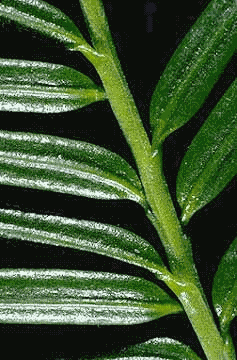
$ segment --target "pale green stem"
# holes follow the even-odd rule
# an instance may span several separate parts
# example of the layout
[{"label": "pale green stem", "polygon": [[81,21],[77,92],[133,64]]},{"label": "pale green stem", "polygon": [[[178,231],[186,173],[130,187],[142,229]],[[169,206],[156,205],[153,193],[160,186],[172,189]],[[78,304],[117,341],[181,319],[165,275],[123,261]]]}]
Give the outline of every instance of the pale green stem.
[{"label": "pale green stem", "polygon": [[236,360],[236,356],[235,347],[233,343],[232,338],[229,332],[224,335],[226,336],[222,336],[224,340],[224,359],[227,360]]},{"label": "pale green stem", "polygon": [[174,208],[162,170],[162,164],[161,147],[155,157],[152,156],[151,145],[145,131],[134,102],[127,86],[125,79],[120,76],[121,72],[116,67],[111,58],[106,61],[96,66],[98,72],[101,78],[113,111],[128,142],[136,160],[146,197],[154,215],[157,223],[156,227],[167,254],[171,270],[177,279],[182,279],[182,284],[189,284],[184,288],[179,288],[171,282],[166,282],[169,287],[175,292],[182,304],[199,339],[208,360],[224,360],[224,344],[217,329],[213,319],[212,314],[203,295],[203,291],[198,278],[192,255],[191,245],[189,241],[183,233]]},{"label": "pale green stem", "polygon": [[96,65],[97,70],[101,78],[113,111],[119,123],[135,157],[148,202],[156,219],[158,232],[167,254],[171,270],[175,277],[181,281],[183,288],[175,287],[172,282],[164,280],[180,299],[204,350],[208,360],[223,360],[224,344],[217,329],[203,293],[198,277],[192,256],[192,252],[190,243],[183,233],[172,202],[162,170],[162,165],[161,148],[155,157],[152,156],[151,145],[145,131],[129,90],[125,81],[121,76],[111,58],[108,58],[107,61]]},{"label": "pale green stem", "polygon": [[228,360],[233,359],[227,353],[222,339],[214,322],[210,309],[207,307],[199,290],[194,284],[183,282],[170,277],[164,280],[167,285],[174,292],[181,302],[186,313],[198,338],[208,360]]},{"label": "pale green stem", "polygon": [[[106,36],[106,27],[104,15],[100,18],[97,13],[102,14],[100,0],[81,0],[84,12],[87,16],[93,37],[94,45],[99,52],[100,56],[90,53],[87,57],[95,67],[101,79],[109,101],[113,111],[135,158],[146,197],[153,214],[152,218],[166,251],[172,276],[157,276],[164,281],[174,292],[178,296],[200,341],[208,360],[224,360],[224,344],[216,327],[210,310],[203,294],[193,259],[191,245],[189,239],[183,234],[181,226],[176,214],[168,188],[163,174],[162,157],[162,148],[160,147],[154,157],[150,142],[144,128],[137,109],[114,51],[108,51],[112,40]],[[176,281],[171,280],[173,275]]]},{"label": "pale green stem", "polygon": [[181,277],[185,277],[199,286],[198,277],[192,256],[192,252],[190,243],[183,233],[174,208],[162,170],[162,164],[161,149],[155,157],[152,156],[151,145],[126,82],[124,77],[121,77],[121,71],[118,70],[112,58],[106,56],[106,61],[97,61],[95,65],[102,81],[113,111],[136,160],[142,183],[143,184],[147,200],[151,208],[156,220],[160,238],[165,248],[172,272]]}]

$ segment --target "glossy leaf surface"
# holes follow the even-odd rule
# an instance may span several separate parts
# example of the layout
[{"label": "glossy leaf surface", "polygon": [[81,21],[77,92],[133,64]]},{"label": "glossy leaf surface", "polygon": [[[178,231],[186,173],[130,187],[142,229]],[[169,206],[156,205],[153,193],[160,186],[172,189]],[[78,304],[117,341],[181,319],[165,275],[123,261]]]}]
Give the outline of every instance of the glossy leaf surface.
[{"label": "glossy leaf surface", "polygon": [[236,127],[237,123],[237,80],[235,80],[213,110],[195,137],[191,144],[182,161],[177,178],[177,195],[178,201],[182,209],[182,219],[184,223],[187,223],[193,214],[212,200],[219,194],[237,173],[237,131]]},{"label": "glossy leaf surface", "polygon": [[186,123],[199,109],[223,70],[228,61],[236,49],[237,41],[237,4],[235,0],[212,0],[182,41],[170,60],[161,77],[153,94],[150,109],[150,119],[153,135],[153,150],[155,152],[160,143],[171,133]]},{"label": "glossy leaf surface", "polygon": [[156,273],[160,273],[165,268],[161,258],[153,247],[146,240],[135,234],[125,229],[110,225],[89,221],[79,220],[55,216],[42,215],[31,213],[24,213],[20,211],[0,209],[0,236],[9,239],[17,239],[58,246],[68,247],[74,249],[92,252],[114,258],[132,264],[140,266]]},{"label": "glossy leaf surface", "polygon": [[106,100],[105,92],[97,90],[61,88],[57,87],[50,88],[46,86],[16,85],[10,84],[5,85],[0,85],[0,111],[23,112],[48,113],[56,113],[76,110],[97,101]]},{"label": "glossy leaf surface", "polygon": [[89,77],[75,70],[65,66],[40,62],[17,60],[0,59],[0,111],[23,112],[55,113],[75,110],[88,105],[94,102],[107,99],[106,95],[102,88],[97,87]]},{"label": "glossy leaf surface", "polygon": [[140,344],[129,346],[128,349],[120,353],[111,355],[112,356],[97,357],[96,359],[100,360],[113,359],[118,360],[123,359],[130,360],[159,360],[163,359],[168,360],[201,360],[192,349],[176,340],[168,338],[155,338]]},{"label": "glossy leaf surface", "polygon": [[43,34],[62,42],[71,50],[79,45],[89,46],[74,23],[60,10],[44,1],[40,0],[2,0],[0,6],[0,16],[7,20],[11,20],[20,24],[21,25],[37,31]]},{"label": "glossy leaf surface", "polygon": [[237,314],[237,239],[236,237],[222,258],[220,263],[216,274],[214,278],[212,293],[212,298],[214,307],[219,318],[221,330],[224,335],[229,331],[230,324],[233,319]]},{"label": "glossy leaf surface", "polygon": [[5,323],[60,324],[84,324],[88,325],[101,324],[113,325],[124,324],[137,324],[159,318],[163,316],[181,311],[181,306],[160,288],[151,282],[136,277],[107,273],[101,273],[86,271],[43,269],[0,269],[0,322]]},{"label": "glossy leaf surface", "polygon": [[47,135],[4,131],[0,131],[0,184],[25,187],[76,195],[99,199],[129,199],[137,202],[145,206],[145,202],[140,181],[134,169],[123,159],[118,155],[98,146],[80,141],[71,140]]},{"label": "glossy leaf surface", "polygon": [[6,84],[37,85],[41,85],[71,87],[81,89],[79,88],[88,89],[100,89],[89,77],[82,73],[70,67],[58,64],[55,64],[44,62],[23,60],[11,59],[0,59],[0,82],[2,85]]}]

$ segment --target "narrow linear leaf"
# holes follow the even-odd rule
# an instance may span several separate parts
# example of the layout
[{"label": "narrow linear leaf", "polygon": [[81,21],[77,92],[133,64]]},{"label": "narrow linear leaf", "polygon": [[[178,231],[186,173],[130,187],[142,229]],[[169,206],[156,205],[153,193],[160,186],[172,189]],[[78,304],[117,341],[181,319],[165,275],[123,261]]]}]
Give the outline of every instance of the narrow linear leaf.
[{"label": "narrow linear leaf", "polygon": [[212,0],[182,41],[169,62],[159,81],[152,97],[150,108],[150,119],[153,135],[153,150],[155,152],[161,142],[171,133],[186,123],[199,109],[223,70],[236,48],[237,42],[237,5],[236,0]]},{"label": "narrow linear leaf", "polygon": [[2,0],[0,6],[0,16],[8,20],[14,21],[23,26],[39,32],[62,42],[71,50],[74,48],[79,46],[90,47],[87,43],[74,23],[60,10],[44,1],[40,0]]},{"label": "narrow linear leaf", "polygon": [[177,195],[178,201],[182,209],[182,221],[186,224],[194,213],[215,198],[225,187],[237,173],[237,149],[236,145],[237,137],[237,78],[229,88],[213,110],[195,137],[183,159],[180,167],[177,179]]},{"label": "narrow linear leaf", "polygon": [[83,74],[71,68],[61,65],[30,61],[20,60],[16,60],[0,59],[0,111],[51,113],[55,113],[75,110],[97,101],[105,100],[107,97],[103,89],[96,86],[90,78]]},{"label": "narrow linear leaf", "polygon": [[48,113],[54,113],[65,112],[78,109],[97,101],[101,101],[107,98],[104,91],[93,89],[76,89],[53,87],[52,88],[43,86],[19,85],[8,85],[0,85],[0,111],[23,112]]},{"label": "narrow linear leaf", "polygon": [[12,59],[5,59],[1,58],[0,61],[0,84],[4,84],[33,85],[39,85],[58,86],[88,89],[100,89],[89,77],[82,73],[72,68],[63,65],[44,62],[22,60]]},{"label": "narrow linear leaf", "polygon": [[0,85],[0,111],[23,112],[48,113],[54,113],[65,112],[78,109],[95,102],[104,100],[107,98],[105,92],[101,90],[91,89],[81,89],[53,87],[11,84]]},{"label": "narrow linear leaf", "polygon": [[161,258],[149,242],[137,235],[127,230],[115,226],[89,221],[79,220],[55,216],[41,215],[33,213],[24,213],[20,211],[0,209],[0,236],[9,239],[25,240],[38,243],[60,246],[86,251],[92,252],[110,257],[145,268],[157,274],[167,273],[167,271]]},{"label": "narrow linear leaf", "polygon": [[237,314],[237,239],[236,237],[222,258],[218,267],[217,273],[214,278],[212,293],[212,298],[214,307],[219,319],[221,331],[224,336],[229,333],[230,324],[233,319]]},{"label": "narrow linear leaf", "polygon": [[123,359],[130,360],[159,360],[163,359],[170,360],[201,360],[192,349],[188,346],[179,342],[179,341],[169,338],[155,338],[140,344],[135,345],[131,345],[128,349],[122,352],[102,357],[95,357],[99,360],[113,359],[118,360]]},{"label": "narrow linear leaf", "polygon": [[153,283],[139,278],[126,275],[120,275],[109,273],[99,273],[86,271],[43,269],[0,269],[0,322],[5,323],[57,324],[70,324],[89,325],[100,324],[114,325],[137,324],[150,321],[172,313],[176,313],[182,310],[180,305],[161,289]]},{"label": "narrow linear leaf", "polygon": [[0,184],[24,187],[70,194],[98,199],[128,199],[137,202],[146,208],[146,202],[140,181],[134,169],[122,158],[118,155],[110,151],[95,145],[79,141],[71,140],[47,135],[4,131],[0,131]]}]

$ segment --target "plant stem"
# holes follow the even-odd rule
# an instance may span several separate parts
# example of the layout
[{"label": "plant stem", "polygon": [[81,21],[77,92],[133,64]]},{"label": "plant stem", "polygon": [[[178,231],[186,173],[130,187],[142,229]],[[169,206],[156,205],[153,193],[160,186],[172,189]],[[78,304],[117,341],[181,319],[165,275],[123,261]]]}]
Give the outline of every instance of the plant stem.
[{"label": "plant stem", "polygon": [[182,287],[164,277],[163,281],[172,289],[179,298],[199,339],[208,360],[220,360],[224,359],[223,350],[224,344],[217,329],[200,283],[193,259],[191,245],[186,236],[182,233],[182,229],[175,211],[162,170],[162,152],[161,147],[155,156],[152,156],[152,152],[151,145],[124,77],[121,77],[121,71],[118,70],[112,58],[108,57],[106,62],[97,62],[96,67],[104,86],[113,111],[136,160],[141,179],[143,185],[147,200],[155,216],[156,224],[156,228],[163,244],[169,261],[169,265],[173,275],[180,280]]},{"label": "plant stem", "polygon": [[224,359],[227,360],[236,360],[236,357],[235,346],[234,346],[232,338],[229,332],[225,334],[226,335],[221,337],[224,339]]},{"label": "plant stem", "polygon": [[[180,300],[199,339],[208,360],[224,360],[224,344],[217,329],[203,291],[194,263],[190,241],[183,233],[163,174],[162,155],[162,147],[160,147],[154,156],[150,142],[141,120],[136,106],[124,76],[110,37],[108,37],[108,28],[107,23],[100,0],[80,0],[89,24],[94,45],[100,56],[91,56],[87,58],[95,67],[103,83],[109,102],[134,156],[144,189],[147,201],[152,211],[152,219],[166,251],[172,276],[163,275],[162,279],[174,292]],[[97,17],[98,13],[102,16]]]},{"label": "plant stem", "polygon": [[224,343],[217,329],[212,317],[211,311],[207,307],[198,288],[194,285],[190,283],[180,282],[170,278],[167,278],[165,281],[170,288],[176,294],[183,306],[186,313],[201,344],[206,356],[208,360],[224,360],[231,359],[226,352],[224,347]]},{"label": "plant stem", "polygon": [[190,243],[183,233],[174,208],[162,170],[161,148],[158,154],[154,158],[152,155],[150,142],[144,128],[131,94],[128,88],[125,78],[121,76],[121,71],[118,70],[112,58],[106,57],[106,61],[98,61],[95,65],[102,81],[113,111],[116,117],[135,158],[145,192],[147,200],[152,210],[156,220],[160,238],[165,248],[169,261],[170,268],[176,275],[185,276],[188,280],[193,282],[199,286],[197,273],[194,265]]},{"label": "plant stem", "polygon": [[88,22],[91,36],[95,50],[100,56],[96,56],[89,52],[84,54],[95,67],[103,83],[109,102],[134,156],[145,192],[147,201],[149,204],[156,220],[158,233],[165,248],[169,263],[170,269],[177,275],[184,276],[201,288],[192,255],[191,244],[187,238],[183,233],[172,202],[163,173],[162,164],[162,152],[160,148],[155,157],[152,154],[152,150],[150,142],[144,128],[137,109],[120,66],[110,33],[102,2],[101,0],[80,0],[84,14]]}]

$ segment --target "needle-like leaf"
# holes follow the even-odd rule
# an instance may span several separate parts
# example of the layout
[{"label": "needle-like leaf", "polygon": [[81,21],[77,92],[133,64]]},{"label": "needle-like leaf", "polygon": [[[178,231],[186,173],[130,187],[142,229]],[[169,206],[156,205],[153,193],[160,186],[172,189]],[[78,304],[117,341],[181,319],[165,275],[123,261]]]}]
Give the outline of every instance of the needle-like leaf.
[{"label": "needle-like leaf", "polygon": [[222,258],[220,263],[216,274],[214,278],[212,293],[212,298],[214,307],[219,318],[220,325],[223,336],[224,336],[229,332],[230,324],[233,319],[237,314],[237,239],[236,237]]},{"label": "needle-like leaf", "polygon": [[58,324],[84,324],[88,325],[101,324],[114,325],[137,324],[154,320],[166,315],[182,311],[182,307],[163,290],[153,283],[136,277],[107,273],[99,273],[90,271],[31,269],[0,269],[0,322],[5,323]]},{"label": "needle-like leaf", "polygon": [[152,98],[150,109],[150,119],[153,135],[153,148],[154,152],[168,135],[186,123],[199,109],[223,70],[236,48],[237,42],[237,5],[236,0],[212,0],[185,37],[170,60],[158,83]]},{"label": "needle-like leaf", "polygon": [[106,99],[106,95],[102,88],[97,87],[90,78],[83,74],[73,69],[62,65],[39,62],[20,60],[16,60],[0,59],[0,111],[52,113],[63,112],[78,109],[94,102]]},{"label": "needle-like leaf", "polygon": [[123,352],[106,356],[100,357],[96,357],[96,359],[101,360],[113,359],[116,360],[159,360],[163,359],[168,360],[201,360],[192,349],[188,346],[183,344],[176,340],[168,338],[155,338],[140,344],[129,346],[129,348]]},{"label": "needle-like leaf", "polygon": [[4,131],[0,131],[0,184],[25,187],[83,196],[99,199],[127,199],[135,201],[146,208],[146,202],[140,181],[134,169],[123,159],[119,155],[98,146],[80,141],[71,140],[47,135]]},{"label": "needle-like leaf", "polygon": [[237,78],[229,88],[213,110],[195,137],[183,159],[180,167],[177,179],[177,197],[182,210],[182,221],[186,224],[194,213],[205,205],[217,196],[237,173],[237,149],[236,145],[237,137],[237,131],[236,127],[237,121]]},{"label": "needle-like leaf", "polygon": [[145,268],[157,274],[161,274],[167,271],[161,258],[153,247],[146,240],[135,234],[127,230],[111,225],[88,221],[72,219],[56,216],[41,215],[32,213],[24,213],[20,211],[0,209],[0,236],[9,239],[25,240],[39,243],[65,247],[92,252],[103,255]]}]

